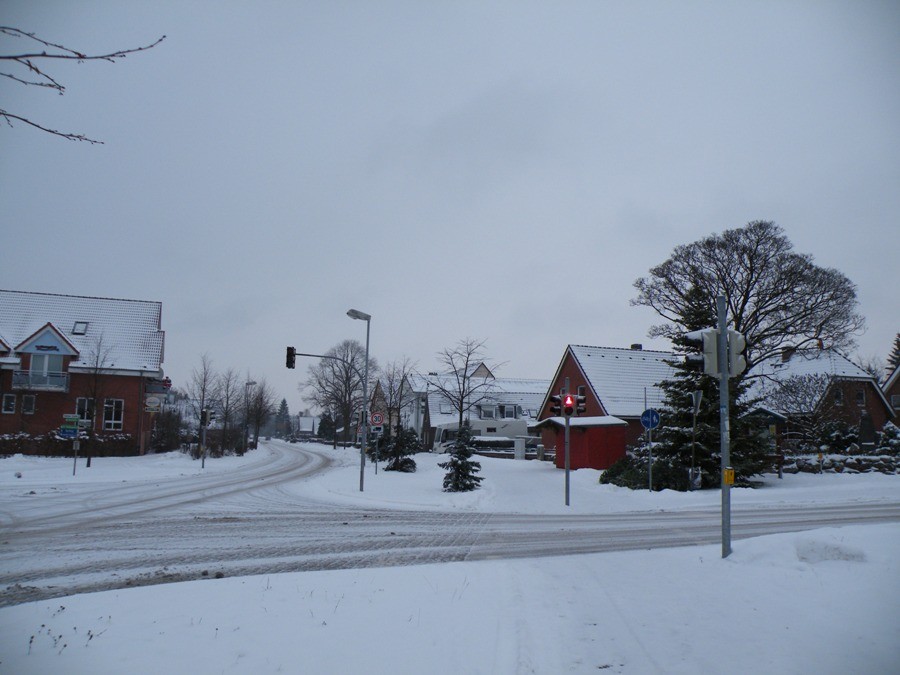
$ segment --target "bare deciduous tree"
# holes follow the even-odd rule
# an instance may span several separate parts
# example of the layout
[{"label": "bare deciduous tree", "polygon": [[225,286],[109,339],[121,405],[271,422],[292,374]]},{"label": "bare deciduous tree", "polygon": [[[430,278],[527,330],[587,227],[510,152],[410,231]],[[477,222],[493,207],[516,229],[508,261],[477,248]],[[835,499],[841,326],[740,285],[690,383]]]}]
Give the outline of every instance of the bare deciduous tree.
[{"label": "bare deciduous tree", "polygon": [[458,427],[462,429],[465,412],[491,398],[495,389],[492,378],[478,376],[477,371],[478,367],[483,364],[488,367],[483,358],[484,340],[466,338],[459,341],[455,346],[446,348],[437,354],[439,363],[446,368],[446,372],[424,376],[429,387],[439,392],[458,414]]},{"label": "bare deciduous tree", "polygon": [[261,378],[251,387],[250,392],[248,414],[248,419],[254,430],[254,448],[258,443],[260,430],[266,422],[276,412],[276,395],[273,389],[264,378]]},{"label": "bare deciduous tree", "polygon": [[[30,46],[37,43],[37,51],[23,51],[11,54],[0,54],[0,60],[9,63],[13,67],[11,71],[0,71],[1,76],[26,86],[31,86],[53,90],[60,95],[64,94],[66,88],[46,70],[46,64],[55,61],[73,61],[77,63],[88,61],[106,61],[112,63],[131,54],[151,49],[161,43],[166,36],[161,37],[151,44],[134,48],[118,50],[101,54],[90,54],[48,41],[32,33],[14,27],[0,26],[0,36],[15,39],[22,39]],[[60,131],[38,123],[26,117],[16,114],[4,109],[0,109],[0,118],[4,119],[9,126],[13,126],[13,121],[18,121],[48,133],[70,140],[87,142],[93,144],[99,144],[103,142],[81,134]]]},{"label": "bare deciduous tree", "polygon": [[386,421],[390,429],[395,429],[402,423],[401,416],[402,410],[414,400],[415,394],[409,385],[408,378],[414,373],[415,365],[407,356],[402,359],[388,363],[386,367],[382,370],[380,380],[385,401],[387,417]]},{"label": "bare deciduous tree", "polygon": [[186,386],[186,390],[189,400],[189,405],[193,417],[199,424],[201,410],[207,409],[216,404],[219,397],[219,376],[214,370],[212,361],[208,354],[204,353],[201,357],[200,365],[192,370],[191,376]]},{"label": "bare deciduous tree", "polygon": [[[307,379],[298,386],[305,401],[313,404],[323,411],[335,412],[341,417],[344,429],[344,443],[349,439],[351,423],[355,414],[363,410],[363,376],[365,369],[365,348],[355,340],[346,340],[326,352],[325,357],[309,367]],[[377,361],[370,357],[369,362],[369,378],[371,382],[377,375],[378,369]]]},{"label": "bare deciduous tree", "polygon": [[722,294],[726,297],[729,321],[733,328],[746,336],[748,367],[780,352],[783,346],[803,347],[817,344],[846,351],[854,345],[854,336],[864,327],[864,319],[856,311],[857,301],[855,285],[836,269],[817,267],[809,255],[794,253],[792,245],[779,226],[767,221],[755,221],[742,228],[729,230],[677,248],[668,260],[650,270],[650,275],[634,282],[639,294],[632,304],[650,307],[669,323],[652,327],[649,335],[672,338],[686,331],[683,322],[690,292],[694,288],[699,289],[709,304],[709,316],[716,316],[715,297]]}]

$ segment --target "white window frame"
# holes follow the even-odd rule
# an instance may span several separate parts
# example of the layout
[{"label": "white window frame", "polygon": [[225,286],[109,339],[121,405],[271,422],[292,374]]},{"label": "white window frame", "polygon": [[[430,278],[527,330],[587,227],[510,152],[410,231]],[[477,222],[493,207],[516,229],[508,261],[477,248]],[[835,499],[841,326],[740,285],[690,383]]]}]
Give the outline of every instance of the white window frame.
[{"label": "white window frame", "polygon": [[[105,398],[104,402],[103,423],[103,429],[106,431],[120,431],[123,429],[124,415],[124,399]],[[112,413],[110,416],[110,410]]]},{"label": "white window frame", "polygon": [[833,398],[835,406],[844,406],[844,399],[843,390],[838,387],[834,389],[834,394]]},{"label": "white window frame", "polygon": [[501,418],[506,419],[517,419],[517,405],[503,405],[499,407],[503,408],[502,409]]},{"label": "white window frame", "polygon": [[481,419],[496,419],[496,406],[492,405],[483,405],[479,407],[479,413]]},{"label": "white window frame", "polygon": [[16,410],[16,395],[11,393],[4,393],[2,400],[2,414],[14,414]]},{"label": "white window frame", "polygon": [[81,421],[90,421],[92,427],[95,417],[95,410],[94,399],[89,397],[78,397],[76,400],[76,413]]},{"label": "white window frame", "polygon": [[35,414],[36,406],[36,396],[33,394],[24,394],[22,397],[22,415],[31,415]]},{"label": "white window frame", "polygon": [[861,407],[865,407],[866,403],[866,393],[865,388],[859,388],[855,393],[856,404]]},{"label": "white window frame", "polygon": [[[52,373],[62,372],[64,360],[62,354],[32,354],[31,359],[30,370],[45,375]],[[57,367],[53,370],[51,367]]]}]

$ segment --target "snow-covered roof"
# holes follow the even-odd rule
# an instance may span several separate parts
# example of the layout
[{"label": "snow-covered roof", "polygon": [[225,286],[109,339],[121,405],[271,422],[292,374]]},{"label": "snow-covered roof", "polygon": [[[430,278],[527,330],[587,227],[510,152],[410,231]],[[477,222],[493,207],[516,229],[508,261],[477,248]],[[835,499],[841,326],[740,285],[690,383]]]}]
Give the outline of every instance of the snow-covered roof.
[{"label": "snow-covered roof", "polygon": [[[575,417],[570,418],[570,427],[583,427],[618,426],[624,426],[629,423],[612,415],[605,416]],[[551,417],[543,420],[535,426],[539,427],[550,424],[558,426],[565,426],[565,417]]]},{"label": "snow-covered roof", "polygon": [[65,295],[31,292],[0,290],[0,334],[5,343],[13,348],[34,335],[49,323],[71,344],[79,351],[82,364],[74,360],[70,367],[88,366],[84,362],[96,349],[98,340],[102,340],[102,347],[109,350],[102,367],[118,370],[144,371],[150,373],[159,371],[163,360],[164,333],[161,329],[162,302]]},{"label": "snow-covered roof", "polygon": [[[550,385],[550,381],[541,379],[503,378],[487,378],[490,385],[490,391],[483,402],[484,405],[517,405],[527,414],[529,410],[537,412]],[[448,388],[452,388],[453,375],[448,374],[424,376],[418,374],[409,376],[409,382],[414,392],[427,395],[430,420],[432,426],[458,422],[458,413],[440,392],[429,386],[428,382],[437,380],[446,381]],[[478,417],[478,410],[470,410],[466,417]],[[484,393],[482,392],[476,395],[480,398]]]},{"label": "snow-covered roof", "polygon": [[646,407],[660,407],[664,394],[658,387],[659,383],[672,377],[675,369],[669,363],[678,357],[672,352],[577,345],[569,345],[569,349],[605,411],[610,415],[621,417],[639,417]]},{"label": "snow-covered roof", "polygon": [[[753,376],[747,396],[753,398],[762,398],[764,406],[767,394],[792,377],[823,376],[845,380],[870,381],[883,400],[886,406],[890,408],[882,390],[871,375],[834,349],[822,349],[815,348],[790,351],[784,356],[775,356],[756,364],[749,374]],[[785,414],[792,412],[781,410]]]}]

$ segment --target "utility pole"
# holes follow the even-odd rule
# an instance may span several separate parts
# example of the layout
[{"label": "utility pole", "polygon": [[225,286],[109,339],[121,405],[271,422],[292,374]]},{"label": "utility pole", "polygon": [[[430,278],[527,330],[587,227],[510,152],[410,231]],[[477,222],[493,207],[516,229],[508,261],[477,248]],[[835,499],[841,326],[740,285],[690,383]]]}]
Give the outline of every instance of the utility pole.
[{"label": "utility pole", "polygon": [[722,558],[726,558],[732,552],[731,545],[731,512],[730,491],[733,473],[730,463],[730,428],[729,405],[729,375],[728,334],[726,318],[726,297],[720,294],[717,298],[718,330],[717,343],[719,379],[721,467],[722,550]]}]

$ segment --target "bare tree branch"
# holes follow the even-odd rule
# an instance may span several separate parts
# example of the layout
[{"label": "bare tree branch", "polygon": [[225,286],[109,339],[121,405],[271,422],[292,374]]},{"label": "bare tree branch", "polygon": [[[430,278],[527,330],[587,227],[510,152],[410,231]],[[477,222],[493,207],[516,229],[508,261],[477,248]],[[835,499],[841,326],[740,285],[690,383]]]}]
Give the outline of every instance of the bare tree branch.
[{"label": "bare tree branch", "polygon": [[[65,93],[65,86],[54,78],[39,65],[41,60],[67,60],[81,63],[85,61],[105,61],[113,63],[131,54],[149,50],[161,43],[167,36],[162,36],[153,43],[140,47],[118,50],[103,54],[90,54],[69,48],[63,45],[45,40],[35,34],[14,27],[0,26],[0,35],[34,41],[52,51],[43,50],[39,52],[25,52],[17,54],[0,54],[0,61],[6,61],[26,70],[35,79],[27,79],[11,72],[0,71],[0,75],[26,86],[33,86],[53,89],[61,95]],[[9,127],[13,127],[13,120],[22,122],[47,133],[69,140],[87,142],[93,144],[102,144],[102,141],[90,138],[83,134],[64,132],[43,125],[4,109],[0,109],[0,118],[4,119]]]}]

